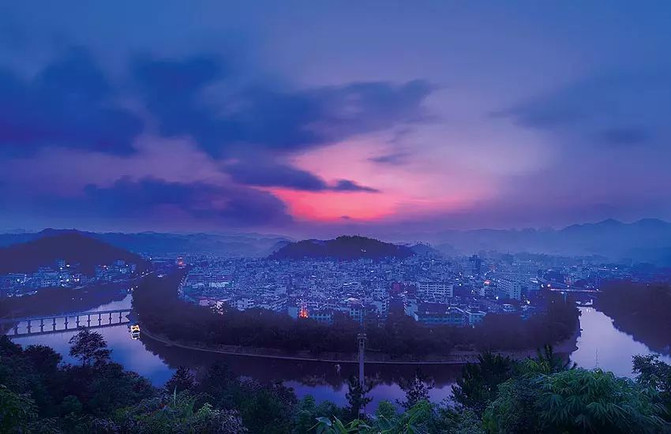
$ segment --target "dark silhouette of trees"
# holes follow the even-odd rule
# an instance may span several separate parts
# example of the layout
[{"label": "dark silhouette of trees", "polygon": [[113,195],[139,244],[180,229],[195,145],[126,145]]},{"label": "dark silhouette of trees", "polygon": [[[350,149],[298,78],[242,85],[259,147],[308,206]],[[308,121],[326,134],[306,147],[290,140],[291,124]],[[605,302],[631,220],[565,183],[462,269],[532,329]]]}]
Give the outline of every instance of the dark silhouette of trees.
[{"label": "dark silhouette of trees", "polygon": [[369,393],[372,387],[370,384],[360,382],[358,378],[354,376],[350,376],[347,381],[348,391],[346,394],[346,398],[348,403],[347,411],[352,419],[358,418],[361,412],[373,399],[366,395]]},{"label": "dark silhouette of trees", "polygon": [[[359,432],[365,433],[453,432],[475,434],[507,432],[556,434],[592,432],[625,433],[664,433],[671,428],[665,408],[671,407],[669,392],[669,374],[671,367],[654,357],[637,357],[634,362],[637,381],[616,377],[611,373],[578,369],[557,361],[548,347],[535,358],[517,362],[489,354],[481,356],[482,366],[470,365],[464,370],[468,377],[459,383],[456,406],[434,404],[426,401],[426,387],[419,385],[420,375],[411,383],[413,391],[407,399],[417,402],[400,413],[391,403],[380,405],[374,418],[359,419],[360,409],[370,402],[368,385],[361,387],[356,378],[349,378],[348,408],[340,408],[331,403],[316,404],[310,396],[298,402],[293,390],[278,383],[263,383],[235,376],[223,363],[217,363],[193,376],[187,369],[179,369],[171,381],[187,390],[178,391],[154,388],[143,378],[110,361],[73,366],[62,364],[59,356],[46,346],[30,346],[24,349],[4,336],[0,338],[0,432],[146,433],[163,432],[196,433],[304,433],[313,431],[325,433]],[[477,412],[485,402],[485,410],[480,417]]]},{"label": "dark silhouette of trees", "polygon": [[5,386],[0,384],[0,432],[6,433],[17,432],[29,432],[37,418],[36,404],[26,395],[13,392]]},{"label": "dark silhouette of trees", "polygon": [[666,406],[666,417],[667,421],[671,422],[671,365],[662,362],[657,355],[638,355],[633,357],[633,371],[636,375],[636,381],[643,386],[651,388],[657,391],[659,395],[658,400]]},{"label": "dark silhouette of trees", "polygon": [[455,401],[462,406],[470,409],[481,416],[486,407],[496,398],[498,391],[498,386],[512,376],[514,364],[510,358],[488,352],[481,354],[478,358],[478,363],[466,364],[462,371],[462,376],[457,379],[457,383],[453,388],[453,393]]},{"label": "dark silhouette of trees", "polygon": [[196,387],[196,381],[195,377],[187,367],[180,366],[170,379],[166,383],[164,387],[167,392],[170,393],[188,391],[194,390]]},{"label": "dark silhouette of trees", "polygon": [[405,401],[397,401],[401,406],[407,410],[413,407],[421,401],[429,401],[429,392],[434,387],[433,382],[424,377],[421,371],[418,369],[415,374],[411,379],[404,379],[400,382],[400,386],[405,393]]},{"label": "dark silhouette of trees", "polygon": [[597,308],[613,319],[615,327],[631,335],[651,348],[662,353],[671,354],[671,347],[669,339],[669,330],[671,330],[671,284],[648,284],[625,281],[613,281],[603,285],[596,304]]},{"label": "dark silhouette of trees", "polygon": [[510,379],[500,386],[498,398],[488,407],[484,418],[486,428],[491,432],[539,433],[582,433],[587,432],[602,433],[662,433],[668,426],[663,419],[664,409],[662,405],[655,401],[653,389],[639,387],[632,380],[615,377],[612,373],[599,370],[574,369],[550,374],[523,375]]},{"label": "dark silhouette of trees", "polygon": [[100,333],[84,329],[72,337],[69,342],[71,346],[69,353],[72,356],[80,360],[83,366],[88,367],[92,365],[96,365],[103,364],[109,361],[111,351],[107,348],[107,344]]}]

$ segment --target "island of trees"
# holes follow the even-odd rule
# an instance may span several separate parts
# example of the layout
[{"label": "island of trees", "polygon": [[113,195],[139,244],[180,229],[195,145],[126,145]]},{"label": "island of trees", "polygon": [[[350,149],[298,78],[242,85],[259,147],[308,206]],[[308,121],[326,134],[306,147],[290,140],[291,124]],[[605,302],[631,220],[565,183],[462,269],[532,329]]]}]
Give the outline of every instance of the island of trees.
[{"label": "island of trees", "polygon": [[[134,293],[133,307],[139,315],[143,330],[173,342],[207,347],[234,346],[242,348],[279,350],[287,354],[299,354],[322,358],[351,357],[356,350],[356,338],[361,326],[345,317],[336,318],[331,326],[309,319],[295,320],[286,315],[262,309],[253,309],[242,312],[226,307],[218,311],[181,300],[176,292],[183,274],[177,273],[161,278],[153,276],[147,277]],[[419,324],[399,309],[392,309],[386,322],[366,325],[367,342],[367,356],[379,360],[441,360],[458,350],[474,353],[486,350],[507,351],[536,349],[548,343],[552,344],[573,338],[577,330],[579,312],[573,303],[567,302],[560,296],[549,295],[544,311],[525,320],[516,315],[488,314],[481,323],[475,327],[425,326]]]},{"label": "island of trees", "polygon": [[180,367],[163,388],[155,388],[144,378],[111,361],[110,351],[101,335],[84,329],[71,339],[70,355],[79,361],[73,365],[63,363],[59,354],[47,346],[33,345],[24,348],[11,342],[5,335],[0,338],[0,433],[222,433],[226,434],[375,433],[460,433],[464,434],[507,433],[662,433],[671,431],[671,367],[652,356],[634,356],[635,380],[615,377],[610,371],[578,369],[568,364],[547,346],[534,357],[519,361],[484,352],[476,363],[468,364],[453,389],[455,401],[437,404],[428,401],[430,386],[419,374],[404,386],[406,398],[396,403],[384,401],[375,409],[369,406],[368,387],[353,379],[349,381],[346,408],[327,402],[317,403],[310,395],[299,400],[291,389],[279,383],[263,383],[234,375],[226,366],[218,363],[196,372]]}]

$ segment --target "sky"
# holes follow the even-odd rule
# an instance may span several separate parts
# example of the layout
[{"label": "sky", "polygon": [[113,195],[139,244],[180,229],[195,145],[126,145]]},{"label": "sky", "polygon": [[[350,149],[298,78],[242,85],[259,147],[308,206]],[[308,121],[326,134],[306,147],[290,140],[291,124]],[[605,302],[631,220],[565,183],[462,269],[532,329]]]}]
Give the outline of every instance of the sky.
[{"label": "sky", "polygon": [[249,231],[321,236],[343,233],[413,233],[452,229],[554,227],[613,218],[630,221],[649,217],[671,219],[671,1],[366,1],[160,1],[71,2],[29,1],[4,4],[0,26],[0,230],[35,230],[51,227],[106,231]]}]

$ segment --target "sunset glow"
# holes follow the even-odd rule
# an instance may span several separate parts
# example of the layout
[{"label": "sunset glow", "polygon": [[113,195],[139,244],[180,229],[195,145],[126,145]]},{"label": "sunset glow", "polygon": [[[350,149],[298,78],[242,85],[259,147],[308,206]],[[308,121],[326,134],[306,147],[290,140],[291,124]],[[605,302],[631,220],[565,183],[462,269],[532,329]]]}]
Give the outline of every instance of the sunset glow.
[{"label": "sunset glow", "polygon": [[[300,7],[309,38],[290,9],[247,5],[233,10],[224,3],[210,6],[194,20],[169,8],[158,13],[148,5],[135,5],[134,13],[121,15],[111,6],[104,12],[88,4],[70,13],[54,7],[37,10],[16,2],[7,18],[21,25],[4,26],[0,57],[0,210],[0,228],[37,230],[52,225],[98,230],[123,230],[240,231],[319,234],[367,230],[376,225],[392,231],[439,229],[555,227],[610,218],[633,220],[648,217],[671,218],[669,186],[671,61],[656,54],[668,48],[668,23],[663,8],[617,4],[606,17],[591,8],[565,8],[558,5],[482,8],[474,4],[450,6],[449,2],[430,8],[381,4],[332,7],[312,2]],[[128,21],[121,35],[109,25],[116,19]],[[620,29],[633,16],[639,17],[627,35]],[[179,35],[161,33],[165,28],[180,29]]]},{"label": "sunset glow", "polygon": [[367,193],[342,193],[336,192],[316,193],[277,189],[271,191],[287,204],[292,215],[297,218],[303,220],[323,222],[332,222],[353,220],[366,221],[372,221],[393,215],[397,204],[393,197],[386,195],[379,195]]}]

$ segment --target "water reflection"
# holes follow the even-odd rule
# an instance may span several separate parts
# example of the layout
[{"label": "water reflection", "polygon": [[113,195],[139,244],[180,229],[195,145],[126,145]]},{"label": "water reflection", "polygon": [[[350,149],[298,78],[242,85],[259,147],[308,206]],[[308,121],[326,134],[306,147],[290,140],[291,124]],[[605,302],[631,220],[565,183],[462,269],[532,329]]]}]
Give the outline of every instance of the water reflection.
[{"label": "water reflection", "polygon": [[[141,337],[147,351],[159,356],[167,365],[173,369],[181,365],[197,369],[205,368],[216,361],[224,361],[236,374],[257,379],[264,382],[271,381],[280,381],[294,388],[299,397],[312,394],[318,402],[329,400],[341,405],[346,403],[345,396],[347,389],[345,382],[349,376],[357,374],[357,364],[342,364],[338,366],[332,363],[259,358],[234,355],[218,354],[169,346],[145,337]],[[402,379],[414,377],[417,366],[381,365],[366,365],[366,375],[373,385],[371,396],[374,400],[374,404],[384,399],[392,400],[403,399],[404,394],[399,385]],[[451,386],[462,369],[458,366],[441,366],[432,365],[421,367],[422,374],[432,379],[436,387],[431,391],[433,399],[440,401],[451,396]]]},{"label": "water reflection", "polygon": [[[581,307],[580,325],[582,330],[577,342],[577,350],[572,353],[571,358],[581,367],[591,369],[596,367],[614,372],[618,376],[632,377],[632,359],[634,355],[645,354],[657,354],[644,344],[635,340],[632,336],[616,329],[611,318],[593,308]],[[665,356],[660,356],[663,361],[671,364],[671,357]]]},{"label": "water reflection", "polygon": [[[313,395],[318,402],[329,400],[341,405],[346,405],[347,377],[356,374],[356,364],[342,364],[339,369],[332,363],[265,359],[211,353],[174,347],[143,337],[139,340],[132,340],[127,325],[98,329],[112,350],[111,358],[125,367],[150,379],[155,386],[162,386],[179,365],[201,370],[216,361],[226,362],[236,374],[264,381],[280,381],[293,388],[298,396]],[[582,331],[577,342],[578,349],[570,356],[579,366],[591,369],[597,366],[614,372],[620,376],[631,376],[632,356],[636,354],[650,354],[650,349],[614,327],[609,317],[591,308],[580,307],[582,314],[580,318]],[[380,400],[403,400],[404,394],[398,383],[414,375],[417,367],[413,366],[381,365],[366,365],[366,373],[374,385],[370,394],[373,399],[371,407],[375,409]],[[420,367],[423,375],[435,381],[435,388],[430,391],[431,399],[438,402],[450,397],[452,385],[462,369],[458,366],[441,366],[432,365]],[[16,338],[16,342],[24,345],[41,344],[50,346],[63,355],[65,362],[75,362],[68,354],[69,346],[68,341],[74,335],[74,331],[53,334]],[[97,307],[94,311],[129,308],[131,303],[131,295]],[[665,361],[671,363],[671,358],[663,357]]]}]

